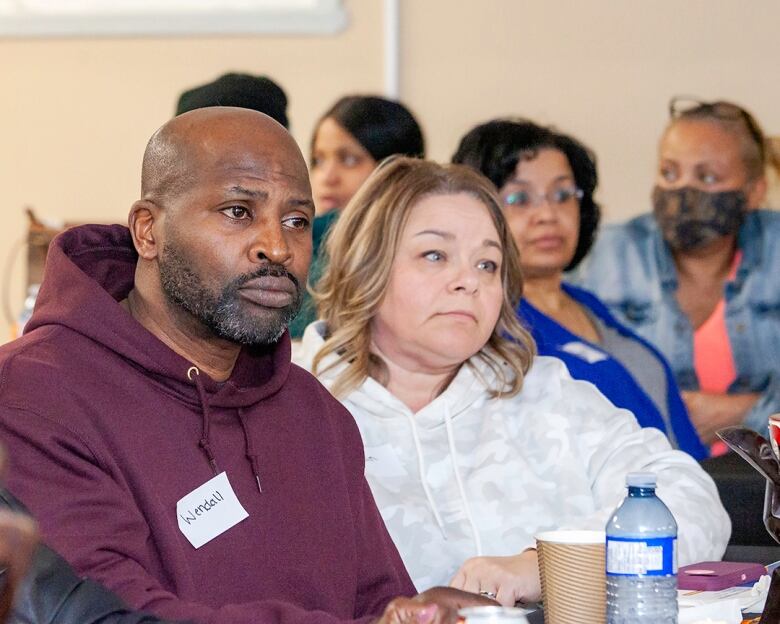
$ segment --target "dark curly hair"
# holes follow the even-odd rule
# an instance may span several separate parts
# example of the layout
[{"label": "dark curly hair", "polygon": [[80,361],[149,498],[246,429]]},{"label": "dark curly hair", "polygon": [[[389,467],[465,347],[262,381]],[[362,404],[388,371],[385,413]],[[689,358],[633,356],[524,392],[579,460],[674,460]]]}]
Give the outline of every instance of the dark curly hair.
[{"label": "dark curly hair", "polygon": [[523,119],[496,119],[475,127],[462,138],[452,159],[452,163],[465,164],[481,172],[499,189],[511,178],[519,161],[533,159],[541,149],[557,149],[565,155],[572,170],[577,187],[583,191],[583,196],[580,200],[580,224],[578,241],[573,258],[564,270],[568,271],[576,267],[588,253],[594,241],[601,214],[600,205],[592,198],[598,183],[598,177],[595,154],[587,147],[572,137],[558,132],[552,127],[544,127]]}]

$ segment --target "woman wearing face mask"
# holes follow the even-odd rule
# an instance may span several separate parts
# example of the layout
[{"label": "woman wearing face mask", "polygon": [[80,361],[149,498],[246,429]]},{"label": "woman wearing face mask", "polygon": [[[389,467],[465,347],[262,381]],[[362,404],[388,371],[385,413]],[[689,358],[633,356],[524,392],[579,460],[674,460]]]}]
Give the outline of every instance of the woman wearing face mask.
[{"label": "woman wearing face mask", "polygon": [[298,362],[314,372],[354,415],[365,445],[366,477],[384,520],[418,589],[443,583],[492,596],[505,605],[537,599],[540,592],[534,536],[540,530],[561,527],[601,528],[623,495],[625,475],[628,471],[647,470],[658,473],[660,495],[672,510],[680,528],[680,563],[721,557],[731,526],[710,479],[689,455],[671,449],[666,438],[655,428],[641,428],[627,411],[615,408],[592,384],[572,379],[559,359],[533,356],[534,344],[514,313],[523,287],[518,254],[493,185],[470,168],[399,158],[380,166],[346,208],[327,241],[329,264],[316,290],[321,319],[307,328]]},{"label": "woman wearing face mask", "polygon": [[780,411],[780,250],[780,214],[759,209],[766,190],[767,149],[761,129],[749,112],[730,102],[701,102],[674,98],[670,104],[671,120],[660,141],[657,181],[652,196],[654,214],[637,217],[624,225],[604,228],[589,258],[580,267],[578,281],[596,292],[619,318],[665,353],[672,366],[695,426],[705,441],[714,441],[717,428],[742,423],[763,433],[769,414]]},{"label": "woman wearing face mask", "polygon": [[495,184],[503,201],[504,213],[519,250],[525,283],[524,296],[517,311],[522,321],[532,332],[541,354],[556,357],[564,361],[573,377],[591,382],[616,405],[634,413],[640,425],[655,427],[665,432],[674,446],[701,460],[708,455],[689,419],[670,368],[657,350],[616,320],[601,302],[589,292],[563,282],[563,272],[578,265],[590,249],[599,221],[600,209],[593,196],[598,181],[595,156],[574,138],[524,120],[495,120],[476,127],[463,137],[452,161],[476,168]]},{"label": "woman wearing face mask", "polygon": [[[316,284],[322,272],[324,259],[321,249],[322,243],[341,211],[382,159],[395,154],[423,158],[425,154],[424,138],[420,126],[410,111],[401,103],[376,96],[344,96],[325,112],[316,125],[311,142],[310,177],[317,216],[312,225],[313,240],[312,259],[309,275],[309,283]],[[306,326],[315,319],[314,306],[307,292],[300,312],[289,327],[292,338],[300,338]]]}]

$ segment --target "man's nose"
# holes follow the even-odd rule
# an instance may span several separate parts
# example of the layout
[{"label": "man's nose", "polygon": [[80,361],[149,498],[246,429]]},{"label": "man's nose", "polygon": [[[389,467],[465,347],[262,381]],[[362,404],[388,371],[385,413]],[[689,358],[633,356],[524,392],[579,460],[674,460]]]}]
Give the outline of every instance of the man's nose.
[{"label": "man's nose", "polygon": [[288,264],[292,258],[291,250],[285,237],[282,224],[278,220],[266,219],[259,222],[255,229],[255,233],[250,246],[249,254],[251,262],[269,262],[284,265]]}]

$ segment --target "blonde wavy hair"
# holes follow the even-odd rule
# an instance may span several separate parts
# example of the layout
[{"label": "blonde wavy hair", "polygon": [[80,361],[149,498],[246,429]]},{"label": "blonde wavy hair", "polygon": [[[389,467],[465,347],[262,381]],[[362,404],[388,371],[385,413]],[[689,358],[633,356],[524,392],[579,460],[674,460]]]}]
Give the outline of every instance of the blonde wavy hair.
[{"label": "blonde wavy hair", "polygon": [[[323,345],[314,358],[312,369],[315,375],[346,363],[330,389],[336,397],[343,397],[370,376],[382,383],[387,383],[387,367],[381,359],[371,351],[371,323],[385,295],[401,236],[414,206],[426,196],[465,193],[477,199],[487,208],[498,234],[502,249],[501,278],[504,296],[498,321],[489,339],[477,355],[495,374],[497,384],[489,390],[492,396],[511,396],[518,393],[535,352],[534,340],[518,321],[515,310],[522,293],[522,279],[518,251],[503,215],[500,201],[491,182],[472,169],[461,165],[446,165],[405,157],[391,157],[380,164],[345,208],[326,240],[327,266],[313,293],[320,319],[325,321],[327,334]],[[337,356],[321,370],[320,365],[331,353]]]}]

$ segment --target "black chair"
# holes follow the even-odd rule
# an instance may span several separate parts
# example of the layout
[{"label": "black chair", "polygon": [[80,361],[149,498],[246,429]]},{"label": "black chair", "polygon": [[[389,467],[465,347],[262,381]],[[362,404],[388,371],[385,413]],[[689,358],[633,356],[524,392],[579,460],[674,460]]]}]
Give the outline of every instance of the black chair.
[{"label": "black chair", "polygon": [[725,561],[753,562],[767,564],[780,560],[780,546],[768,533],[763,522],[763,511],[766,481],[756,470],[735,453],[731,452],[724,455],[704,460],[701,464],[704,469],[714,480],[724,506],[732,521],[732,534],[724,557]]},{"label": "black chair", "polygon": [[[30,569],[18,589],[8,624],[167,624],[155,616],[131,610],[115,595],[99,583],[80,577],[62,557],[44,544],[39,544],[34,553]],[[18,513],[28,513],[23,505],[6,490],[0,488],[0,508]],[[0,585],[6,581],[4,568],[0,573]]]}]

